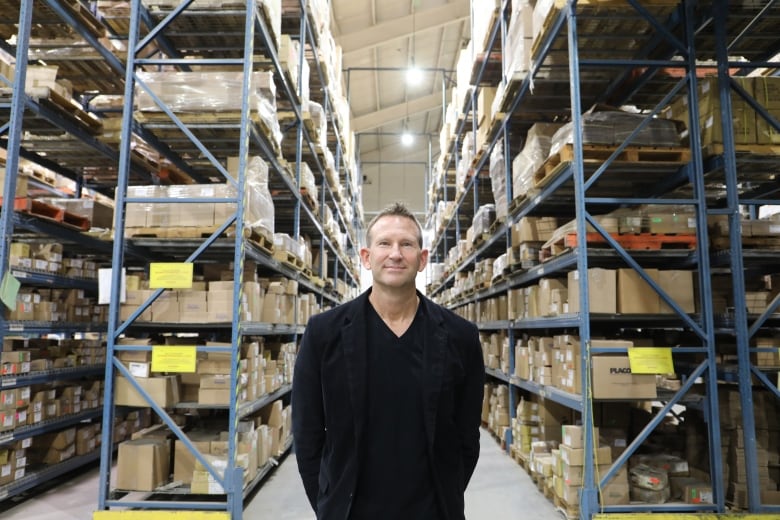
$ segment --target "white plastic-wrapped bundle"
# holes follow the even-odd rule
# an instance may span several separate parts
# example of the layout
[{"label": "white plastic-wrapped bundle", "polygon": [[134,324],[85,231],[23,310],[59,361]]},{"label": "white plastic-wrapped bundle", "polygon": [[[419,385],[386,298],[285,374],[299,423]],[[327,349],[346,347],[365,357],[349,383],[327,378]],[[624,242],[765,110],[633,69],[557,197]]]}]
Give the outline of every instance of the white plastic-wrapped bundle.
[{"label": "white plastic-wrapped bundle", "polygon": [[495,206],[496,216],[502,218],[506,216],[508,212],[508,207],[506,193],[506,172],[505,159],[503,151],[503,141],[498,141],[491,152],[490,159],[489,170],[492,190]]},{"label": "white plastic-wrapped bundle", "polygon": [[246,174],[246,190],[247,198],[245,204],[245,224],[251,228],[260,227],[264,228],[272,233],[274,232],[274,220],[275,216],[273,200],[268,187],[268,165],[260,156],[254,156],[249,162]]},{"label": "white plastic-wrapped bundle", "polygon": [[551,139],[561,125],[548,123],[536,123],[528,131],[524,148],[515,158],[512,165],[513,177],[513,197],[525,196],[534,186],[534,174],[542,165],[550,153]]}]

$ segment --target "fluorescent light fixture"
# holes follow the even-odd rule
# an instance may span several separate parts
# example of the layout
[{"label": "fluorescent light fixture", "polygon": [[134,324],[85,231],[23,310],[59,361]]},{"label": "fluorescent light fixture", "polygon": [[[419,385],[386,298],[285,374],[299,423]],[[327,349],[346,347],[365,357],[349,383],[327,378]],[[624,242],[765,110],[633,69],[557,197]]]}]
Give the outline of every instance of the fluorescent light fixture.
[{"label": "fluorescent light fixture", "polygon": [[414,64],[407,69],[406,76],[407,84],[414,86],[419,85],[422,81],[423,74],[421,70]]},{"label": "fluorescent light fixture", "polygon": [[406,130],[402,133],[401,138],[401,143],[405,146],[409,146],[413,144],[414,140],[414,139],[413,135],[408,132],[408,130]]}]

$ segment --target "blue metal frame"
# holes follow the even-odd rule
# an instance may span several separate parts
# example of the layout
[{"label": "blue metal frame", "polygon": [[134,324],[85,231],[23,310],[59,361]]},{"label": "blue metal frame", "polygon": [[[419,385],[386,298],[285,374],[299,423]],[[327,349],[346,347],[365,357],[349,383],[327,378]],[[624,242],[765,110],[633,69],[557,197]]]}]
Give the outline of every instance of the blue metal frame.
[{"label": "blue metal frame", "polygon": [[[579,59],[577,23],[579,13],[576,0],[569,0],[551,20],[526,77],[514,98],[505,102],[507,117],[503,122],[498,136],[487,145],[490,150],[500,137],[506,140],[507,123],[529,94],[532,81],[559,35],[567,37],[569,57],[569,78],[574,158],[532,197],[521,202],[511,213],[505,226],[467,257],[439,284],[432,289],[432,295],[439,295],[450,286],[460,271],[470,269],[474,262],[507,235],[512,223],[540,209],[565,184],[573,184],[577,234],[584,237],[587,229],[594,228],[607,242],[595,250],[580,243],[574,250],[498,283],[467,298],[456,298],[452,305],[458,307],[506,292],[510,288],[526,285],[544,276],[576,269],[585,274],[592,260],[598,265],[610,259],[619,259],[637,272],[674,311],[671,315],[631,317],[590,314],[588,306],[590,300],[587,275],[579,278],[580,313],[549,318],[526,319],[509,322],[510,335],[520,330],[578,329],[583,349],[581,368],[583,378],[581,395],[576,396],[514,377],[509,377],[511,385],[554,400],[581,412],[583,424],[589,425],[585,433],[585,481],[580,497],[581,518],[588,519],[598,511],[611,512],[673,511],[680,512],[721,512],[725,510],[725,494],[722,480],[715,344],[715,326],[711,300],[710,260],[708,251],[707,216],[702,151],[695,145],[691,147],[692,160],[668,181],[667,191],[683,182],[692,185],[694,196],[684,199],[663,198],[663,191],[644,197],[588,197],[587,192],[632,140],[665,105],[686,88],[689,99],[690,142],[699,143],[701,133],[698,114],[694,36],[706,21],[696,17],[693,2],[685,2],[665,22],[659,20],[636,0],[628,0],[630,5],[657,32],[639,52],[637,59],[625,60]],[[634,320],[633,326],[663,326],[667,323],[694,332],[695,344],[674,347],[675,361],[681,355],[702,354],[705,360],[693,369],[679,391],[663,397],[664,407],[599,482],[595,479],[593,459],[592,402],[590,396],[590,357],[604,350],[590,347],[591,323],[620,325],[621,320]],[[688,404],[687,393],[699,377],[703,378],[706,397],[695,405],[705,416],[714,504],[692,505],[683,504],[599,507],[598,490],[628,459],[676,404]],[[640,262],[642,255],[630,254],[598,223],[589,210],[601,206],[628,204],[688,205],[695,210],[698,248],[693,252],[681,252],[674,257],[681,267],[697,269],[699,274],[698,297],[700,313],[687,315],[647,273]],[[580,92],[580,71],[587,67],[647,67],[643,80],[649,80],[663,67],[684,68],[686,75],[662,97],[644,121],[595,172],[590,172],[587,178],[583,167]],[[669,46],[667,59],[646,59],[663,44]],[[780,305],[779,297],[754,324],[755,329]],[[503,321],[479,324],[480,330],[502,330]],[[612,82],[605,96],[610,96],[626,76],[622,75]],[[507,375],[488,369],[488,374],[504,382]],[[453,227],[459,237],[458,221],[445,221],[445,228]],[[433,243],[437,248],[443,240],[446,249],[447,230]],[[673,55],[683,55],[683,61],[671,61]],[[510,352],[510,366],[514,370],[514,352]],[[459,209],[465,197],[458,197],[456,204]],[[683,36],[677,37],[673,31],[681,28]],[[505,243],[512,245],[508,235]]]},{"label": "blue metal frame", "polygon": [[[730,77],[729,66],[735,66],[728,61],[729,50],[750,31],[753,26],[772,5],[770,1],[739,35],[727,45],[726,21],[728,14],[728,2],[724,0],[714,1],[713,18],[716,40],[719,99],[721,108],[723,146],[722,167],[725,175],[726,191],[726,204],[724,213],[728,216],[729,232],[729,254],[734,303],[734,321],[733,332],[737,346],[737,379],[739,390],[745,446],[744,450],[747,485],[748,511],[753,512],[780,512],[780,505],[762,504],[758,464],[755,411],[753,404],[753,376],[779,399],[780,395],[775,382],[771,382],[759,368],[751,363],[750,354],[763,349],[750,347],[751,340],[780,304],[776,297],[761,315],[751,323],[748,316],[745,298],[746,285],[745,278],[745,262],[742,247],[740,205],[748,204],[754,217],[757,205],[774,203],[770,199],[741,200],[738,184],[740,178],[735,155],[736,146],[732,123],[732,92],[736,94],[754,110],[757,118],[763,118],[776,130],[780,130],[780,124],[751,96]],[[760,63],[739,64],[746,73],[753,68],[768,65]]]},{"label": "blue metal frame", "polygon": [[[134,323],[165,289],[157,289],[123,323],[118,320],[120,275],[127,246],[124,236],[124,211],[116,211],[108,350],[110,362],[106,368],[106,387],[104,417],[104,436],[110,436],[113,411],[113,376],[124,376],[165,424],[223,488],[225,500],[210,503],[189,501],[124,500],[114,499],[108,482],[112,453],[105,447],[101,460],[100,509],[119,508],[205,510],[225,510],[238,520],[242,517],[244,497],[249,490],[244,487],[242,469],[236,466],[237,425],[240,419],[290,393],[289,385],[250,403],[240,403],[238,399],[240,345],[244,335],[289,335],[295,339],[304,329],[299,325],[278,325],[242,321],[240,312],[244,259],[250,258],[267,267],[298,281],[304,287],[336,303],[338,298],[323,291],[300,273],[293,271],[243,239],[246,194],[244,190],[250,145],[258,147],[274,172],[295,197],[294,234],[298,238],[300,218],[309,218],[322,237],[323,246],[330,246],[335,254],[335,276],[339,275],[339,264],[343,265],[344,281],[355,284],[356,278],[344,256],[325,235],[320,219],[303,202],[298,189],[303,146],[308,145],[313,154],[315,150],[303,122],[299,98],[302,87],[300,83],[293,88],[284,80],[273,40],[254,0],[246,0],[242,59],[225,60],[137,59],[137,54],[189,7],[193,0],[186,0],[171,12],[139,42],[139,25],[144,12],[140,0],[134,0],[131,9],[123,118],[122,142],[126,144],[134,125],[132,118],[133,94],[136,87],[144,89],[157,105],[225,179],[237,188],[237,197],[215,200],[236,204],[236,211],[206,239],[187,241],[187,262],[194,262],[212,246],[224,246],[227,239],[219,237],[229,226],[235,226],[235,238],[230,244],[234,269],[233,288],[233,315],[231,322],[206,325],[216,330],[230,328],[231,340],[230,347],[208,347],[196,345],[198,352],[230,352],[232,360],[230,378],[233,391],[228,406],[207,406],[183,402],[177,407],[223,409],[228,410],[228,471],[221,476],[173,421],[168,413],[154,402],[117,358],[119,351],[149,351],[151,347],[144,345],[116,345],[119,336],[131,329],[158,329],[166,324]],[[136,74],[137,66],[153,63],[212,65],[222,63],[241,65],[243,72],[238,178],[232,178],[207,147]],[[249,118],[250,83],[256,41],[265,46],[278,74],[281,88],[291,102],[297,118],[296,178],[291,180],[282,167],[271,144]],[[155,202],[163,199],[127,197],[129,146],[125,144],[120,151],[120,168],[116,202],[118,209],[132,202]],[[308,22],[306,9],[302,2],[300,38],[313,37]],[[187,198],[176,202],[193,204],[201,202],[202,198]],[[267,472],[266,467],[251,484],[250,488],[260,482]],[[169,328],[188,330],[186,325],[168,324]],[[302,44],[299,56],[299,67],[306,51]],[[332,192],[322,189],[323,209],[326,195],[332,196]],[[140,239],[139,243],[154,247],[153,242]],[[181,490],[174,490],[170,495],[182,495]],[[344,220],[339,209],[338,215],[342,225]]]}]

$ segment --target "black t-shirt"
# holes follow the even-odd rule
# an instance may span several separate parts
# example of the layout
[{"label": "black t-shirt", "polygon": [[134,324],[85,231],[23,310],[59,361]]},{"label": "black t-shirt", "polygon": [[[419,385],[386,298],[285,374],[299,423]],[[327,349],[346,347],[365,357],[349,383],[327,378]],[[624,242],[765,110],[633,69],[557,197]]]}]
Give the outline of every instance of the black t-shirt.
[{"label": "black t-shirt", "polygon": [[369,303],[367,311],[368,348],[367,357],[368,372],[367,421],[361,457],[362,461],[350,520],[435,520],[439,518],[429,461],[423,417],[423,391],[424,365],[423,352],[424,314],[420,306],[409,329],[399,338],[389,328]]}]

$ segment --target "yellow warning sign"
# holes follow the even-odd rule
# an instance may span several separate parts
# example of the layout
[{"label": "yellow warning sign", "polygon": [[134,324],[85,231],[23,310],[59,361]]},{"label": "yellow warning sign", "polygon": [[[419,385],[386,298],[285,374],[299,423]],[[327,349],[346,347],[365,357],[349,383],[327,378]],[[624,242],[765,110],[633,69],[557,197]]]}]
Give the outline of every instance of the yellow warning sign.
[{"label": "yellow warning sign", "polygon": [[670,374],[674,372],[671,348],[667,347],[635,347],[628,349],[630,367],[632,374]]},{"label": "yellow warning sign", "polygon": [[167,372],[190,373],[196,372],[197,360],[197,350],[195,346],[152,346],[152,365],[151,370],[154,372]]},{"label": "yellow warning sign", "polygon": [[193,263],[150,263],[150,276],[149,287],[152,289],[164,288],[171,289],[187,289],[192,287],[193,273]]}]

